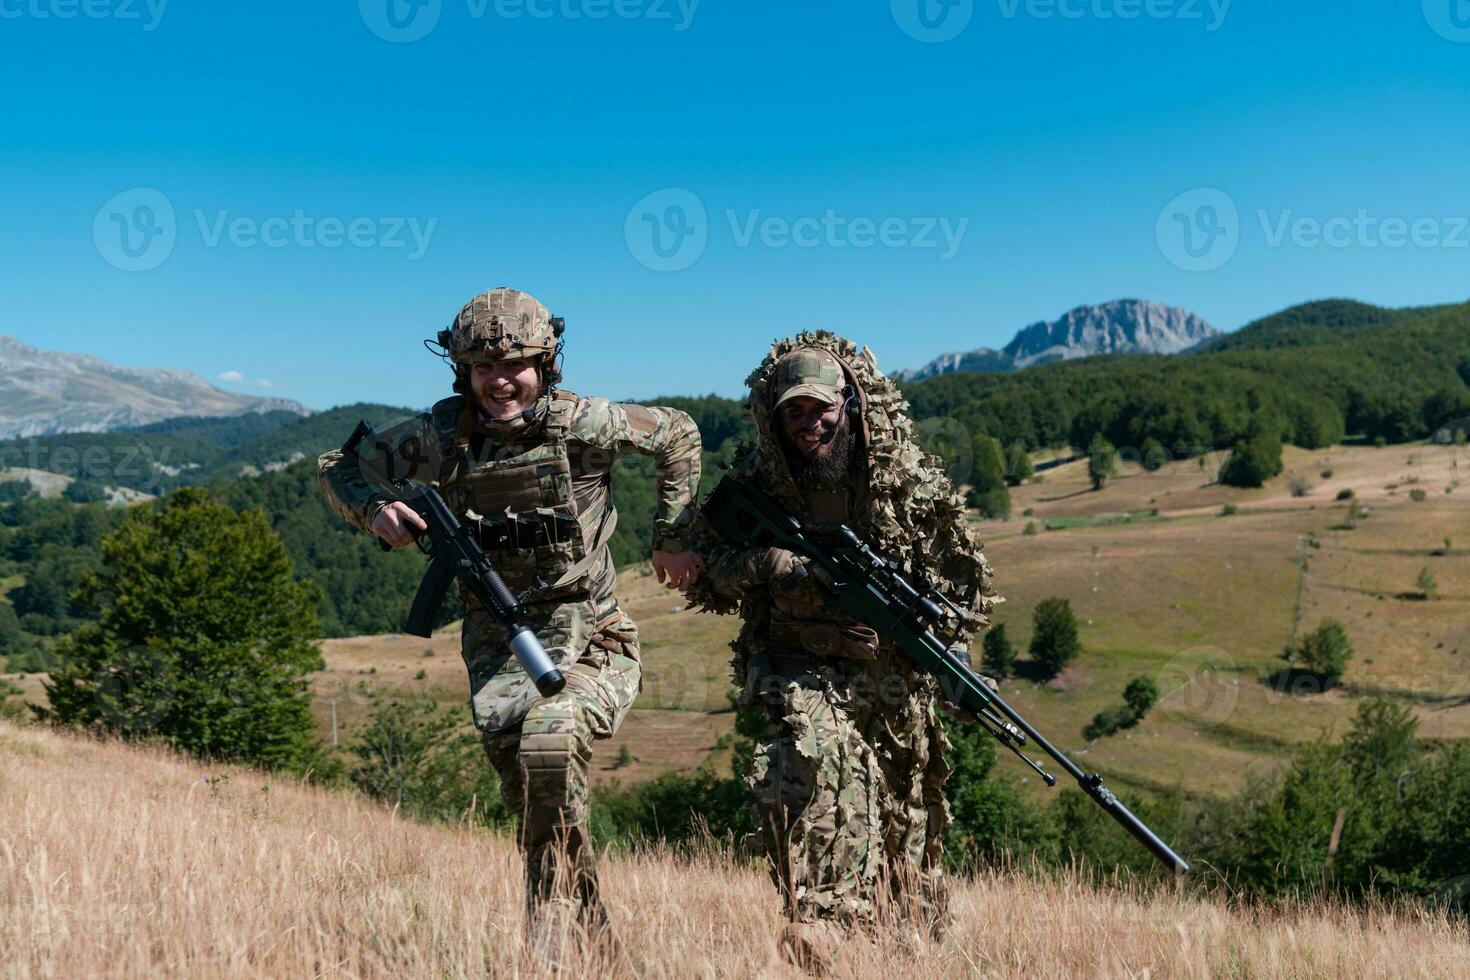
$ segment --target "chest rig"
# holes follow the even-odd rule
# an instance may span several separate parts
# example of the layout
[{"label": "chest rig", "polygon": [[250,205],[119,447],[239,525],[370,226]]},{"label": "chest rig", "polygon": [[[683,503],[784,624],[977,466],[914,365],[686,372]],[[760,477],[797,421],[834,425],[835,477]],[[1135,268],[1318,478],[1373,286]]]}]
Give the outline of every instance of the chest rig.
[{"label": "chest rig", "polygon": [[587,590],[593,542],[597,541],[601,514],[579,515],[574,498],[568,438],[578,401],[575,395],[561,393],[548,404],[545,416],[535,430],[501,439],[479,432],[471,439],[462,427],[458,456],[442,487],[450,508],[477,523],[479,538],[508,587],[532,604],[551,598],[563,599]]}]

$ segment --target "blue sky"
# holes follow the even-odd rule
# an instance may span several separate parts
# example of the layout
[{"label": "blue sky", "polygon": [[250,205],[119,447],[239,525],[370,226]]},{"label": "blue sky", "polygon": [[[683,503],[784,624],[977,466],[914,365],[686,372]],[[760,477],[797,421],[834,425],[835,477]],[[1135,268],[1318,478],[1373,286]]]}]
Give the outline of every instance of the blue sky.
[{"label": "blue sky", "polygon": [[920,365],[941,352],[1004,344],[1018,328],[1084,303],[1139,296],[1189,308],[1225,330],[1300,301],[1342,295],[1395,306],[1470,298],[1470,0],[1325,3],[1205,0],[808,0],[390,0],[289,3],[272,0],[0,0],[0,297],[0,333],[129,365],[187,368],[234,390],[282,394],[320,409],[361,399],[422,406],[444,393],[448,372],[420,347],[472,294],[502,283],[531,291],[568,320],[568,387],[618,398],[713,392],[733,396],[770,339],[805,326],[827,326],[872,346],[886,369]]}]

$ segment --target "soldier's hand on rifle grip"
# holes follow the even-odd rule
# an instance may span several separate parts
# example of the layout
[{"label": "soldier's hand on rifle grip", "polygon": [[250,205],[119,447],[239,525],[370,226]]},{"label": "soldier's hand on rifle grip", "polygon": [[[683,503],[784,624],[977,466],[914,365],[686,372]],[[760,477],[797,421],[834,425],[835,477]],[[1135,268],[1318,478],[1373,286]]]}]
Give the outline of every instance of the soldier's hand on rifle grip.
[{"label": "soldier's hand on rifle grip", "polygon": [[374,533],[394,549],[412,544],[420,534],[427,530],[427,524],[409,505],[400,501],[392,501],[383,507],[375,517],[371,525]]}]

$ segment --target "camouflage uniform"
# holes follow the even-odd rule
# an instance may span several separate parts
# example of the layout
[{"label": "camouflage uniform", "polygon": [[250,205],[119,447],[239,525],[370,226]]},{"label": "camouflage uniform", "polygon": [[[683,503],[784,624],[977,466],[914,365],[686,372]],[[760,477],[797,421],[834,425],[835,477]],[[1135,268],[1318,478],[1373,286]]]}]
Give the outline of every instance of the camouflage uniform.
[{"label": "camouflage uniform", "polygon": [[[410,434],[411,479],[438,484],[451,510],[478,522],[479,536],[509,588],[525,600],[529,624],[567,679],[565,690],[544,699],[507,648],[505,630],[463,590],[462,654],[468,671],[473,719],[500,779],[504,805],[520,817],[520,841],[526,855],[528,908],[554,896],[576,901],[586,919],[602,918],[587,818],[592,743],[616,733],[641,687],[636,624],[620,609],[614,594],[616,575],[607,545],[618,517],[609,495],[612,464],[631,453],[655,457],[659,493],[653,548],[674,553],[687,549],[702,448],[697,428],[687,414],[546,390],[530,420],[492,421],[478,411],[460,369],[456,395],[439,402],[424,416],[396,428],[400,446]],[[319,477],[328,501],[347,522],[366,531],[385,502],[358,456],[338,451],[319,457]],[[502,322],[486,327],[486,319],[522,310],[547,321],[544,308],[523,294],[501,289],[473,300],[456,321],[501,338]],[[526,344],[497,343],[476,352],[488,359],[526,354]],[[454,354],[454,337],[440,336]]]},{"label": "camouflage uniform", "polygon": [[[732,667],[744,703],[765,706],[778,735],[760,748],[748,780],[772,873],[794,923],[832,922],[846,929],[871,923],[887,899],[900,917],[915,913],[933,929],[944,922],[947,894],[940,858],[949,815],[942,789],[949,773],[936,684],[870,629],[828,607],[810,577],[794,584],[792,556],[785,552],[727,547],[699,520],[694,547],[707,559],[708,570],[690,594],[697,605],[719,612],[739,612],[744,621]],[[966,527],[965,509],[935,459],[917,448],[900,394],[878,371],[872,353],[824,331],[778,342],[747,383],[758,440],[726,478],[753,481],[815,529],[847,523],[872,546],[895,559],[915,582],[940,588],[961,606],[966,632],[988,624],[991,570]],[[849,420],[859,437],[853,453],[860,462],[845,485],[826,490],[798,488],[775,432],[777,399],[841,388]]]}]

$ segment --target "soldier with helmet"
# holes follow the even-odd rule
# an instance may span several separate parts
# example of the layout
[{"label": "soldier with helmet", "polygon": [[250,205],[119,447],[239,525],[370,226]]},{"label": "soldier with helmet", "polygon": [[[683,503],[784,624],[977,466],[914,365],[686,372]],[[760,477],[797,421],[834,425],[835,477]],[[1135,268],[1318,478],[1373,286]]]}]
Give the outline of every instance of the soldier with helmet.
[{"label": "soldier with helmet", "polygon": [[[708,566],[689,594],[694,603],[711,611],[740,614],[743,622],[732,667],[742,704],[765,709],[774,736],[758,749],[749,777],[759,838],[790,919],[780,942],[789,961],[818,973],[829,967],[844,935],[888,919],[937,932],[947,920],[942,848],[949,815],[943,788],[949,773],[937,683],[867,625],[836,610],[824,600],[821,580],[806,559],[779,548],[735,548],[701,519],[696,526],[695,547]],[[954,632],[983,628],[995,597],[982,547],[969,535],[965,507],[934,458],[918,448],[904,402],[869,350],[820,330],[779,341],[747,382],[756,437],[725,479],[748,481],[779,503],[819,540],[848,526],[922,588],[936,588],[956,601]]]},{"label": "soldier with helmet", "polygon": [[[621,404],[559,390],[563,323],[528,294],[502,287],[471,299],[437,341],[455,369],[454,394],[415,422],[424,442],[416,450],[410,479],[437,484],[450,508],[471,523],[505,583],[523,598],[539,640],[568,681],[560,694],[544,699],[507,648],[503,628],[467,594],[462,639],[474,720],[510,811],[520,816],[519,841],[524,853],[531,940],[554,948],[570,925],[594,936],[607,927],[586,820],[593,742],[616,733],[640,688],[638,629],[613,596],[616,577],[608,546],[618,517],[609,495],[612,464],[630,454],[653,456],[659,482],[652,557],[658,579],[672,588],[689,588],[698,580],[703,562],[688,547],[700,469],[701,441],[691,417],[674,409]],[[355,452],[325,453],[319,460],[320,483],[329,502],[346,521],[398,548],[410,544],[424,523],[405,503],[387,500]]]}]

